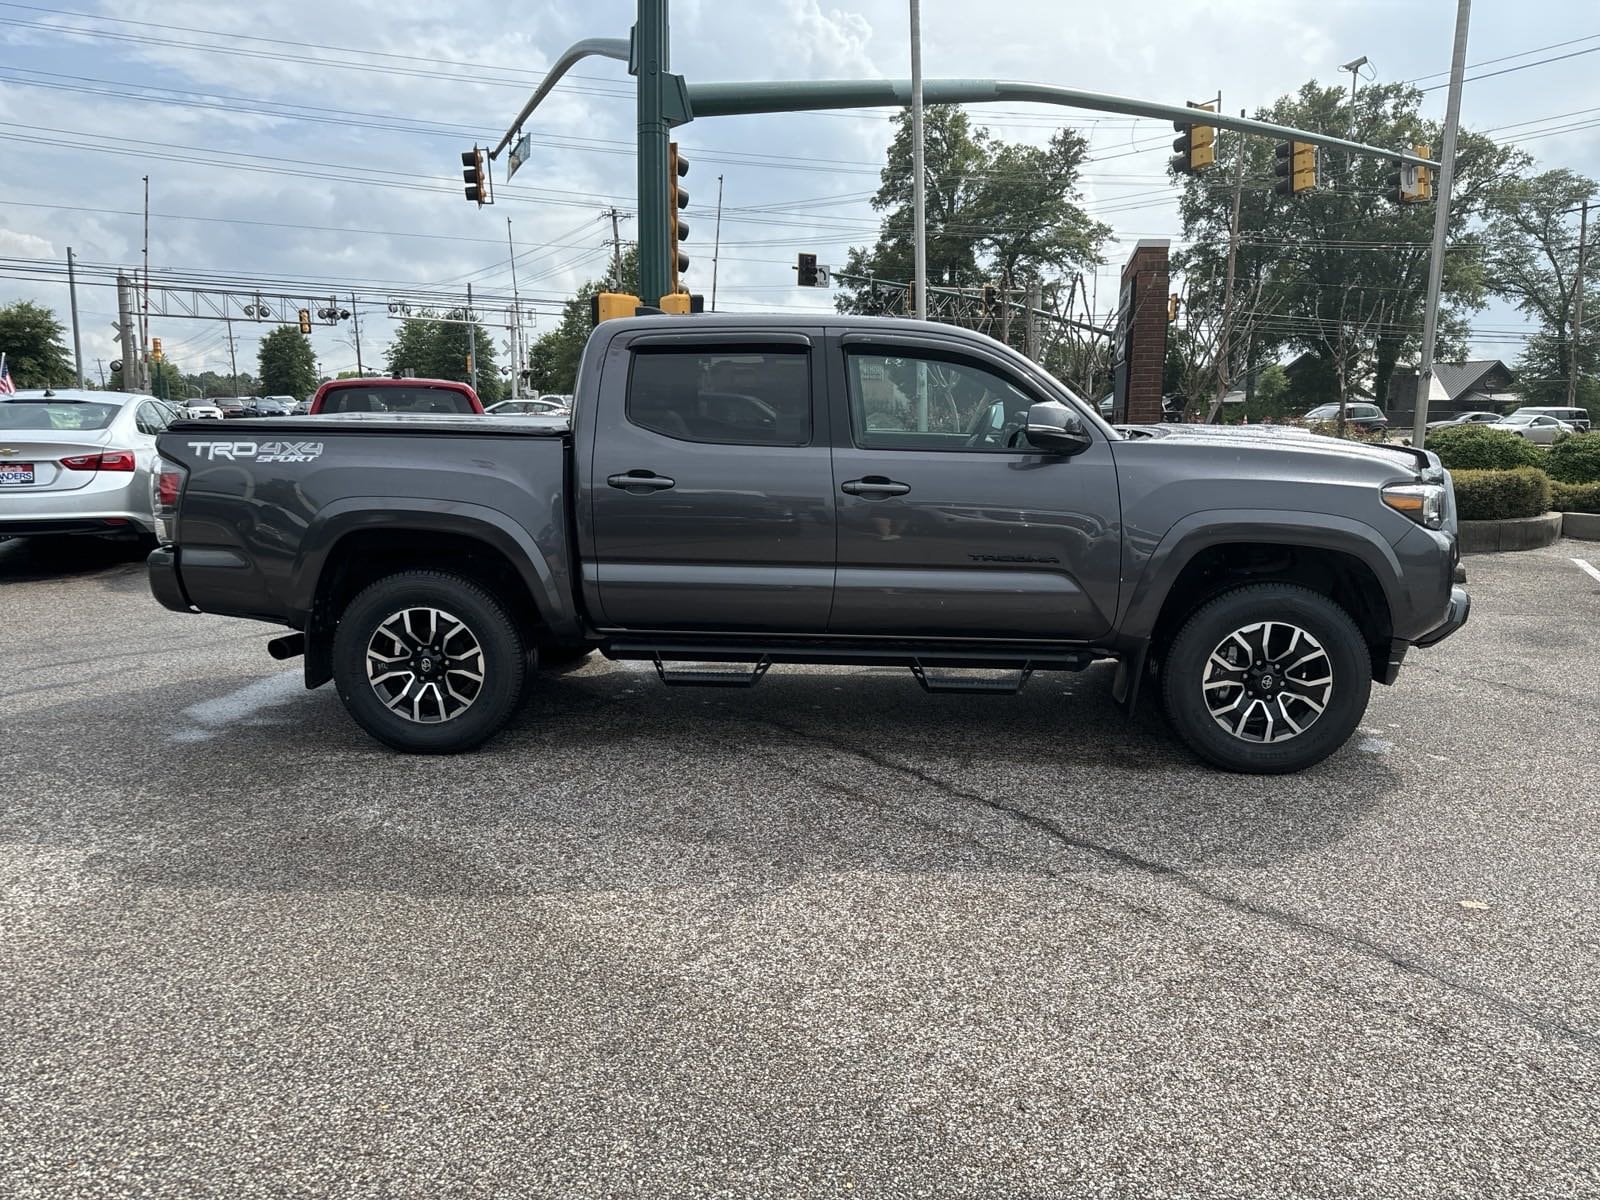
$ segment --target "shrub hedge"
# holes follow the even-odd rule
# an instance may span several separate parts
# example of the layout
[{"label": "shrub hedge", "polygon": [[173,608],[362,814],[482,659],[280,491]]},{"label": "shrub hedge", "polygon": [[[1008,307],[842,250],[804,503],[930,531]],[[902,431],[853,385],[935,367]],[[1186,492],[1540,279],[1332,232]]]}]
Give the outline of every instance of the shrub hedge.
[{"label": "shrub hedge", "polygon": [[1543,472],[1533,468],[1521,468],[1513,470],[1465,470],[1452,472],[1459,517],[1464,520],[1494,520],[1538,516],[1550,510],[1552,495],[1551,481]]},{"label": "shrub hedge", "polygon": [[1553,479],[1570,484],[1600,483],[1600,432],[1591,432],[1565,438],[1552,446],[1547,455],[1545,469]]},{"label": "shrub hedge", "polygon": [[1555,481],[1552,485],[1552,510],[1564,512],[1600,513],[1600,482],[1574,484]]},{"label": "shrub hedge", "polygon": [[1544,462],[1545,451],[1518,435],[1483,424],[1467,424],[1446,427],[1428,434],[1425,440],[1425,448],[1438,454],[1443,465],[1450,470],[1509,470],[1525,467],[1540,467]]}]

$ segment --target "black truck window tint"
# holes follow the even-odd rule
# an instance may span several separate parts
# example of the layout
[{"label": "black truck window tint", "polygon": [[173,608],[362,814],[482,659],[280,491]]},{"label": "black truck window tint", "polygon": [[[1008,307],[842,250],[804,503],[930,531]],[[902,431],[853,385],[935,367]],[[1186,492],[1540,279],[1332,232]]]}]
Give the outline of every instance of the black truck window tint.
[{"label": "black truck window tint", "polygon": [[810,357],[806,349],[723,347],[715,349],[641,349],[633,355],[626,404],[627,419],[633,424],[678,440],[718,444],[786,446],[804,446],[811,441]]}]

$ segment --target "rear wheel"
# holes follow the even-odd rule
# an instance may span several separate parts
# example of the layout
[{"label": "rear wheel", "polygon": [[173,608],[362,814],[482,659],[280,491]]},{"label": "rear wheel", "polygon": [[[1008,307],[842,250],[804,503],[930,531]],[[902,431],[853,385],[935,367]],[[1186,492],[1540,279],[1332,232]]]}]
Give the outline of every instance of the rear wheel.
[{"label": "rear wheel", "polygon": [[1248,773],[1274,774],[1297,771],[1321,761],[1345,743],[1361,721],[1371,690],[1371,661],[1364,637],[1346,612],[1324,596],[1298,585],[1266,583],[1240,587],[1205,603],[1190,616],[1171,645],[1162,669],[1162,691],[1168,716],[1180,737],[1197,755],[1224,769]]},{"label": "rear wheel", "polygon": [[502,728],[514,713],[526,671],[526,652],[519,632],[498,597],[475,582],[444,572],[414,571],[389,576],[370,585],[353,599],[339,619],[333,650],[334,677],[338,691],[352,717],[373,737],[399,750],[421,753],[452,753],[474,748]]}]

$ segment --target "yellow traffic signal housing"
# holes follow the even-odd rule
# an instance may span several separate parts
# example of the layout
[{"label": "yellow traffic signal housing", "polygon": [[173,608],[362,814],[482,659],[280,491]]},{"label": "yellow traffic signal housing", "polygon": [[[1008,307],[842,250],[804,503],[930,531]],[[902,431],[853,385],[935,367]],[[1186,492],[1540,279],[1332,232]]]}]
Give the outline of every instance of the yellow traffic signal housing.
[{"label": "yellow traffic signal housing", "polygon": [[298,315],[299,331],[304,335],[308,335],[311,331],[311,325],[310,310],[303,308],[298,310]]},{"label": "yellow traffic signal housing", "polygon": [[[1215,127],[1210,125],[1175,121],[1174,127],[1181,135],[1173,141],[1174,154],[1170,161],[1173,169],[1180,173],[1195,174],[1212,166],[1215,161]],[[1205,112],[1215,111],[1212,102],[1201,104],[1189,101],[1189,107]]]},{"label": "yellow traffic signal housing", "polygon": [[591,315],[594,325],[606,320],[634,316],[641,303],[640,298],[632,294],[622,293],[600,292],[591,297]]},{"label": "yellow traffic signal housing", "polygon": [[1277,159],[1275,173],[1280,177],[1275,190],[1280,195],[1296,195],[1316,188],[1318,184],[1318,166],[1319,160],[1317,146],[1296,140],[1277,144],[1275,152]]},{"label": "yellow traffic signal housing", "polygon": [[162,339],[155,336],[152,340],[152,361],[159,363],[163,360],[163,356]]},{"label": "yellow traffic signal housing", "polygon": [[[1429,167],[1416,166],[1414,199],[1418,202],[1427,201],[1433,199],[1433,170]],[[1415,144],[1413,148],[1414,153],[1419,157],[1431,159],[1431,146],[1423,144]]]},{"label": "yellow traffic signal housing", "polygon": [[1176,293],[1169,294],[1168,313],[1168,319],[1169,323],[1174,323],[1178,318],[1179,310],[1181,303],[1181,297]]},{"label": "yellow traffic signal housing", "polygon": [[685,292],[674,292],[661,297],[659,306],[663,313],[675,315],[688,315],[692,312],[690,295]]},{"label": "yellow traffic signal housing", "polygon": [[680,247],[681,242],[687,240],[690,231],[687,223],[677,214],[689,205],[689,192],[678,183],[681,178],[687,176],[690,165],[688,158],[680,153],[677,142],[670,142],[668,158],[668,198],[670,293],[681,292],[680,275],[688,270],[690,260]]}]

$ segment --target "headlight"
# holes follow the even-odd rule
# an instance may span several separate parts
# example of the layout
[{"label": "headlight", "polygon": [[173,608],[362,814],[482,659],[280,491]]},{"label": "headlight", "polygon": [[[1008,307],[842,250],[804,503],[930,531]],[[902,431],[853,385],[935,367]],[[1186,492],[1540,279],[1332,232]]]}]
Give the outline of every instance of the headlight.
[{"label": "headlight", "polygon": [[1436,530],[1442,528],[1444,517],[1446,489],[1443,484],[1422,483],[1388,486],[1383,489],[1382,498],[1385,504],[1427,528]]}]

